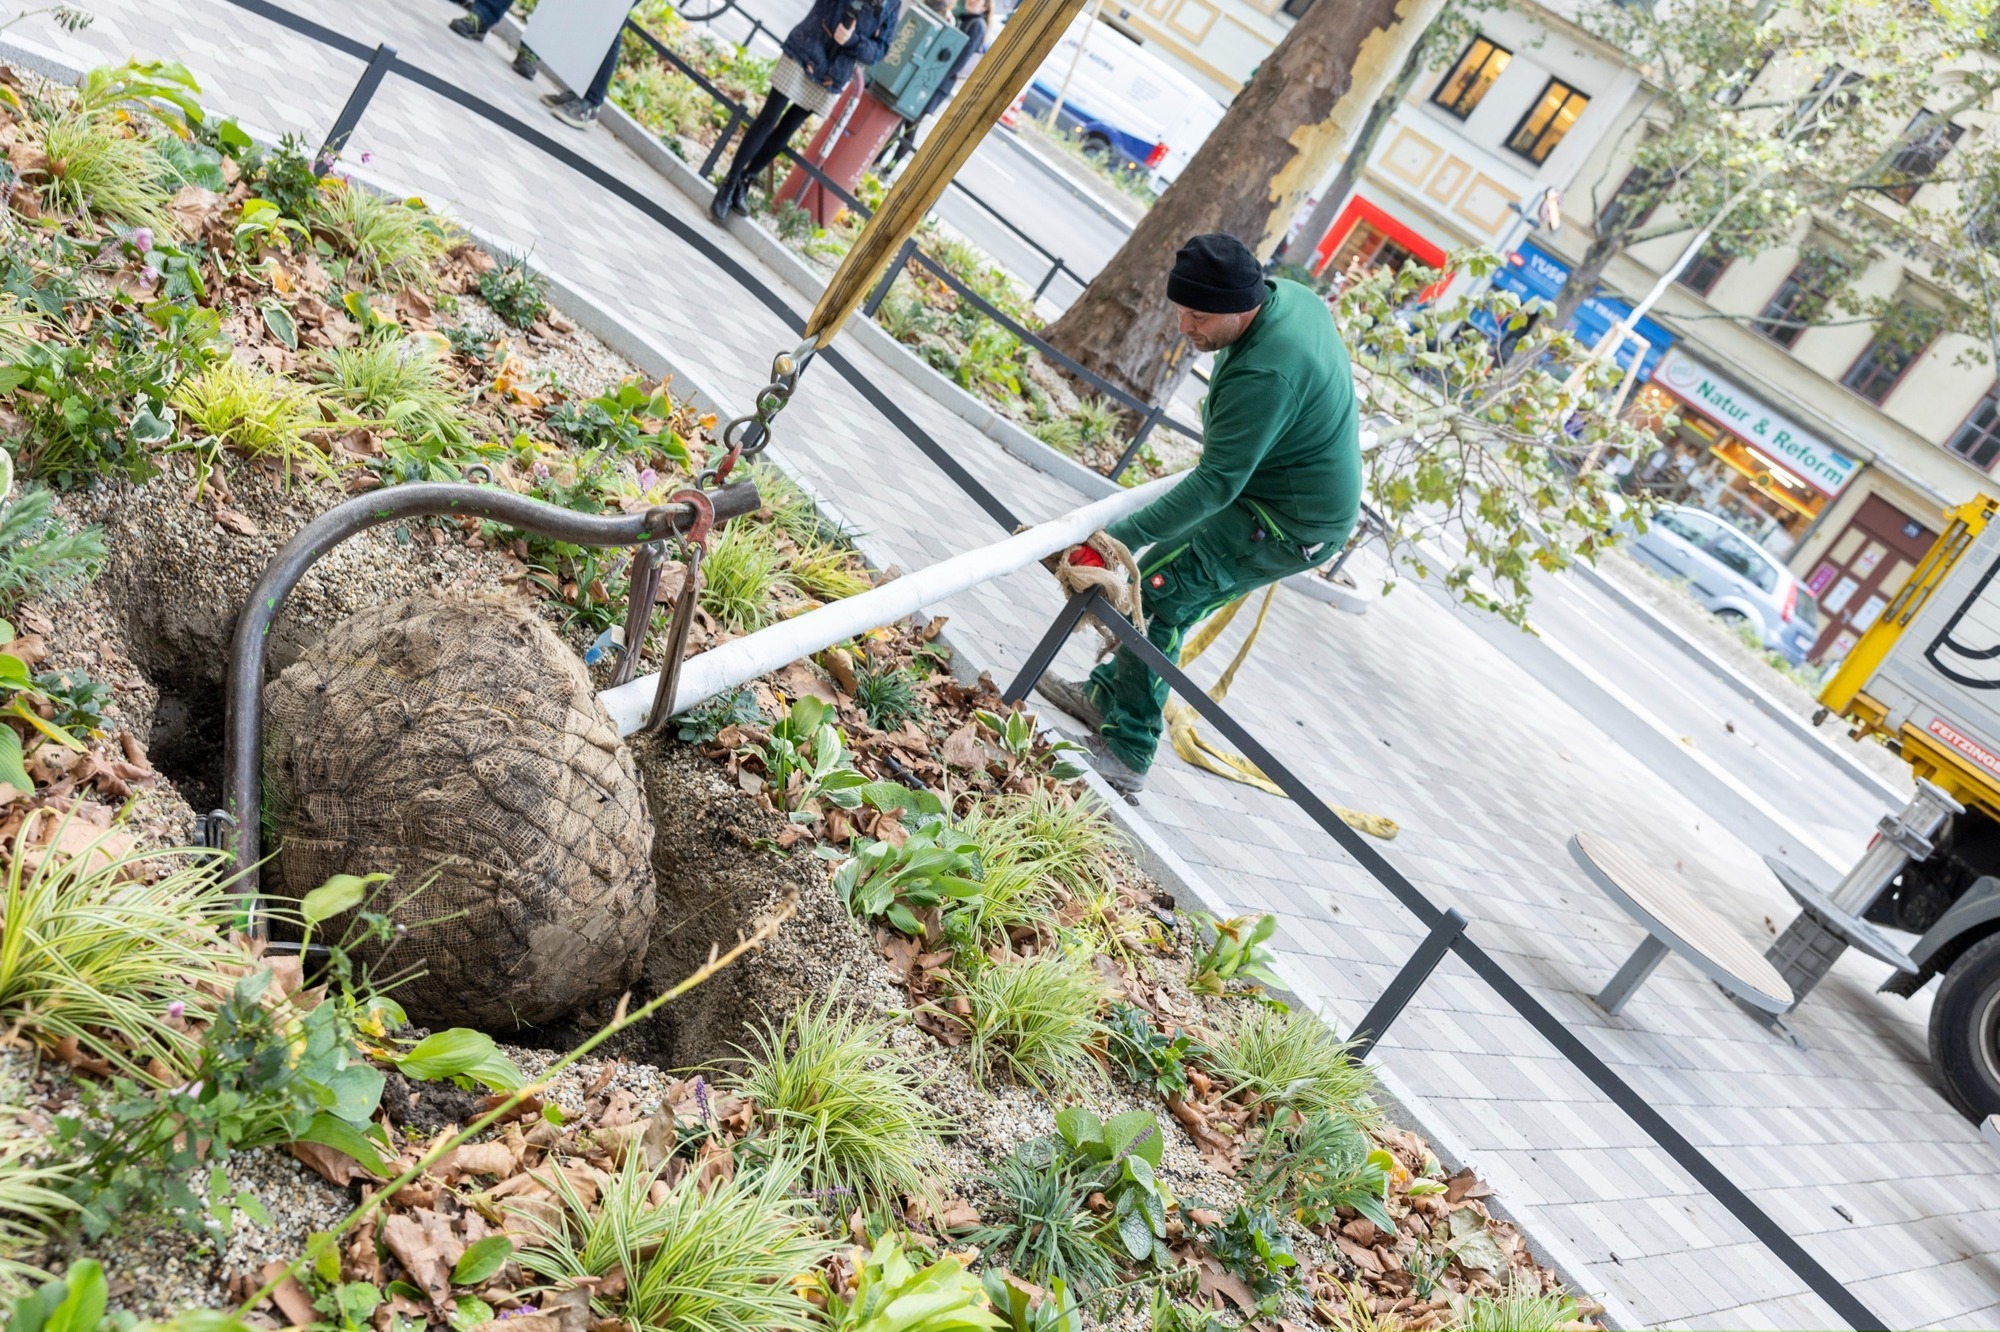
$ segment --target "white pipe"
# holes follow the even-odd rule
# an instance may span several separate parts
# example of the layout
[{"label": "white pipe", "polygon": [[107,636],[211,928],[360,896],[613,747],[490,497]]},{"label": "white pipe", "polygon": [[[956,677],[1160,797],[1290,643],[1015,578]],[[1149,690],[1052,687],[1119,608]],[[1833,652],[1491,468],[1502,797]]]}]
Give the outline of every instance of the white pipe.
[{"label": "white pipe", "polygon": [[[735,687],[826,648],[897,621],[984,582],[1011,573],[1078,544],[1094,532],[1160,496],[1179,479],[1169,476],[1126,490],[1027,529],[995,544],[968,551],[850,598],[836,601],[685,660],[671,711],[676,715]],[[656,672],[599,694],[621,736],[637,732],[649,714],[659,681]]]}]

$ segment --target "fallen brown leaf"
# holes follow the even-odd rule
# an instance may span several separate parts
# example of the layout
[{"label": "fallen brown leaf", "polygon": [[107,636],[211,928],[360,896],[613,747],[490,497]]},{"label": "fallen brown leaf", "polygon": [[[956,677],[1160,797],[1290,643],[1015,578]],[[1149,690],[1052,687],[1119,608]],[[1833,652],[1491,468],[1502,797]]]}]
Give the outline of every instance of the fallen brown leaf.
[{"label": "fallen brown leaf", "polygon": [[[309,1327],[318,1321],[320,1316],[308,1294],[294,1277],[287,1274],[271,1293],[270,1300],[291,1324],[301,1327]],[[268,1284],[289,1266],[281,1259],[266,1264],[260,1272],[260,1284]]]}]

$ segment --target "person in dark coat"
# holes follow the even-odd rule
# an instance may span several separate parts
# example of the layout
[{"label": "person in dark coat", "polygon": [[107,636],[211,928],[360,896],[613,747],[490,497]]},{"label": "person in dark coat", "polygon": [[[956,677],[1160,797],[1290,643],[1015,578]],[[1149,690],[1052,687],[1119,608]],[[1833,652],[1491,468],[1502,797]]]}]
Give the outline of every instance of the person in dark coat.
[{"label": "person in dark coat", "polygon": [[984,49],[988,25],[989,0],[962,0],[955,17],[957,26],[968,38],[945,77],[927,103],[923,112],[916,120],[905,123],[878,161],[885,171],[892,169],[914,150],[919,128],[942,109],[969,64]]},{"label": "person in dark coat", "polygon": [[786,37],[765,104],[746,130],[728,172],[718,186],[710,211],[715,221],[724,222],[731,211],[747,215],[747,182],[777,158],[808,116],[826,113],[850,79],[857,64],[870,65],[884,55],[900,14],[899,0],[815,0],[811,10]]}]

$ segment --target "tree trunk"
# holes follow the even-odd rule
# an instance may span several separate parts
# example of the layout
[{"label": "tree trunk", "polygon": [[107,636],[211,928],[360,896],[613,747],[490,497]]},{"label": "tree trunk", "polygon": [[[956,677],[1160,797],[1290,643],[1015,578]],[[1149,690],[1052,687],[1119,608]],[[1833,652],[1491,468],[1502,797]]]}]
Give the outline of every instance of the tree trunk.
[{"label": "tree trunk", "polygon": [[1176,250],[1191,236],[1215,231],[1238,235],[1262,258],[1271,255],[1304,197],[1327,176],[1382,92],[1391,85],[1444,0],[1325,0],[1313,5],[1265,60],[1193,159],[1085,291],[1046,334],[1056,347],[1146,402],[1165,402],[1188,367],[1188,350],[1163,291]]},{"label": "tree trunk", "polygon": [[1424,68],[1426,51],[1430,43],[1420,40],[1412,45],[1394,82],[1372,105],[1355,141],[1298,234],[1302,252],[1285,256],[1301,266],[1310,266],[1313,249],[1334,223],[1337,211],[1345,202],[1395,109],[1409,93]]}]

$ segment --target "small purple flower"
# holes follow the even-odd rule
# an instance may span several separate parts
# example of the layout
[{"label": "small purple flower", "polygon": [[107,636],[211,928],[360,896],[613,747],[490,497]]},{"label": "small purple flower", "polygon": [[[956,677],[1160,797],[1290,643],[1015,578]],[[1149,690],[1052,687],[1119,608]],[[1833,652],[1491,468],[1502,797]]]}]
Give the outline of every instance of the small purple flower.
[{"label": "small purple flower", "polygon": [[535,1305],[523,1305],[503,1312],[498,1316],[503,1319],[531,1315],[540,1312]]},{"label": "small purple flower", "polygon": [[533,464],[532,471],[536,479],[545,480],[550,476],[551,472],[547,462],[538,461]]},{"label": "small purple flower", "polygon": [[641,469],[637,477],[638,483],[642,491],[650,491],[658,480],[658,475],[655,469],[649,466]]},{"label": "small purple flower", "polygon": [[168,1005],[166,1013],[169,1020],[177,1020],[184,1014],[186,1006],[183,1001],[174,1001]]},{"label": "small purple flower", "polygon": [[158,282],[160,275],[160,271],[149,263],[142,268],[141,275],[144,282],[149,285]]},{"label": "small purple flower", "polygon": [[698,1074],[693,1085],[701,1117],[704,1124],[711,1122],[711,1113],[708,1093],[705,1080]]},{"label": "small purple flower", "polygon": [[197,1080],[181,1085],[170,1090],[169,1095],[193,1097],[199,1097],[203,1086],[202,1082]]},{"label": "small purple flower", "polygon": [[131,234],[131,240],[135,248],[142,254],[149,252],[154,246],[154,237],[151,228],[142,226],[134,230]]},{"label": "small purple flower", "polygon": [[368,151],[363,151],[360,156],[360,161],[364,166],[372,161],[372,152]]}]

